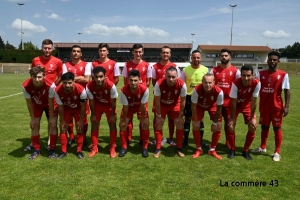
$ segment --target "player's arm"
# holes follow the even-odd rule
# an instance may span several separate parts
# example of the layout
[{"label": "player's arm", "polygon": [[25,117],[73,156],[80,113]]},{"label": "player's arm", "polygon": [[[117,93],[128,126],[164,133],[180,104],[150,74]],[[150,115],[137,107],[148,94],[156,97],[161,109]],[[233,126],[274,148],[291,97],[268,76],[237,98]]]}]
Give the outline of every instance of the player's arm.
[{"label": "player's arm", "polygon": [[114,84],[117,85],[119,81],[119,76],[114,76]]},{"label": "player's arm", "polygon": [[94,102],[95,104],[94,100],[94,96],[91,91],[90,91],[88,87],[90,85],[87,85],[86,88],[86,93],[89,100],[89,103],[91,114],[90,118],[91,122],[91,123],[96,122],[97,122],[96,115],[95,117],[95,113]]},{"label": "player's arm", "polygon": [[221,115],[222,111],[222,107],[224,100],[224,95],[223,91],[221,91],[218,96],[217,99],[216,103],[217,105],[217,110],[214,118],[212,122],[213,122],[211,126],[211,130],[212,132],[221,131],[222,127],[222,123],[218,121]]},{"label": "player's arm", "polygon": [[78,128],[79,130],[83,130],[83,121],[86,115],[86,104],[87,94],[85,89],[81,92],[80,97],[80,118],[78,122]]},{"label": "player's arm", "polygon": [[222,110],[222,105],[217,105],[217,110],[215,116],[213,120],[213,124],[217,125],[216,124],[218,123],[218,119],[220,118]]},{"label": "player's arm", "polygon": [[37,125],[38,125],[38,121],[35,117],[34,115],[33,104],[31,99],[31,95],[27,92],[25,88],[22,85],[22,89],[24,97],[26,101],[27,108],[31,118],[30,125],[31,129],[32,128]]},{"label": "player's arm", "polygon": [[49,122],[50,126],[56,127],[57,120],[54,115],[54,105],[55,91],[55,87],[56,87],[54,83],[53,83],[49,89],[48,93],[48,97],[49,111]]},{"label": "player's arm", "polygon": [[199,96],[195,89],[194,88],[191,96],[191,102],[192,118],[193,130],[199,130],[200,128],[200,121],[198,119],[197,110],[197,106],[198,96]]},{"label": "player's arm", "polygon": [[290,89],[284,89],[284,94],[285,104],[283,114],[284,117],[287,116],[287,115],[289,111],[290,97]]},{"label": "player's arm", "polygon": [[120,72],[120,68],[118,64],[116,63],[115,62],[114,71],[114,82],[115,86],[118,84],[119,80]]},{"label": "player's arm", "polygon": [[123,80],[124,86],[128,83],[128,77],[127,79],[128,75],[126,64],[125,65],[122,71]]},{"label": "player's arm", "polygon": [[152,85],[155,86],[156,82],[156,81],[157,80],[152,78]]},{"label": "player's arm", "polygon": [[228,124],[229,127],[233,128],[235,125],[236,124],[235,119],[237,102],[238,94],[238,89],[237,87],[233,82],[230,90],[229,96],[231,99],[231,103],[230,107],[231,109],[230,118]]},{"label": "player's arm", "polygon": [[147,73],[146,86],[149,87],[151,83],[152,77],[152,66],[148,66]]},{"label": "player's arm", "polygon": [[60,84],[61,82],[61,78],[63,71],[62,63],[60,60],[57,64],[57,78],[55,82],[55,84],[56,86]]}]

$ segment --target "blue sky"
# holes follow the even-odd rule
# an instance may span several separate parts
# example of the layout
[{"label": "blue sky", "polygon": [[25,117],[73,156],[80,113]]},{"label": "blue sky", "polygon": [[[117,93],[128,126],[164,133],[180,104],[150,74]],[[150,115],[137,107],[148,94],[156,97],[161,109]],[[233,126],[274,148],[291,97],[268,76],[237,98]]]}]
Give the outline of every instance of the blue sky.
[{"label": "blue sky", "polygon": [[191,43],[193,34],[194,48],[199,44],[211,44],[226,45],[230,44],[231,20],[232,9],[228,4],[238,4],[234,9],[233,38],[232,45],[267,45],[272,48],[281,48],[299,41],[300,35],[300,11],[300,1],[296,0],[264,0],[238,0],[213,0],[209,1],[189,0],[152,0],[148,1],[138,0],[130,0],[124,1],[116,0],[0,0],[0,8],[1,18],[0,35],[4,41],[8,41],[15,46],[19,45],[21,39],[20,32],[21,24],[20,7],[17,2],[26,3],[22,7],[24,42],[30,41],[40,48],[42,40],[48,38],[56,42],[78,42],[80,37],[81,42],[95,42],[120,43],[124,42],[137,43]]}]

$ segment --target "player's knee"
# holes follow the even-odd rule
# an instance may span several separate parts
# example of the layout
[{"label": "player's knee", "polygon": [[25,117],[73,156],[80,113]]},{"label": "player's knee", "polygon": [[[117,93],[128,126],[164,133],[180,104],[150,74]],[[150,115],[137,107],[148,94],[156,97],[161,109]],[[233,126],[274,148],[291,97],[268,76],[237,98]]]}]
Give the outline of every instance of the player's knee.
[{"label": "player's knee", "polygon": [[281,127],[273,127],[273,131],[277,131],[281,129]]},{"label": "player's knee", "polygon": [[116,123],[109,123],[110,132],[111,131],[116,131],[117,130],[116,125]]},{"label": "player's knee", "polygon": [[256,127],[252,125],[248,125],[248,131],[252,133],[254,133],[256,131]]},{"label": "player's knee", "polygon": [[261,125],[261,129],[264,130],[269,130],[269,126]]},{"label": "player's knee", "polygon": [[217,131],[221,131],[222,129],[222,122],[217,122]]}]

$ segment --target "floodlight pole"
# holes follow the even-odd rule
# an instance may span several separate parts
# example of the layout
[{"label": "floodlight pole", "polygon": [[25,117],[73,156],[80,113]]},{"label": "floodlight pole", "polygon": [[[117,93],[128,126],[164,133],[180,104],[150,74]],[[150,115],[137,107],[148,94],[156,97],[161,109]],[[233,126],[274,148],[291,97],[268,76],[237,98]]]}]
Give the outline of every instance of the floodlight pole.
[{"label": "floodlight pole", "polygon": [[232,37],[233,23],[233,15],[234,7],[238,6],[235,4],[230,4],[230,7],[232,7],[232,20],[231,29],[231,33],[230,46],[232,45]]},{"label": "floodlight pole", "polygon": [[20,9],[21,19],[21,46],[22,50],[24,50],[23,35],[24,34],[22,28],[22,5],[26,4],[24,3],[18,3],[16,4],[20,5]]},{"label": "floodlight pole", "polygon": [[191,34],[192,38],[192,50],[193,48],[193,39],[195,34],[193,33]]},{"label": "floodlight pole", "polygon": [[81,42],[80,39],[80,35],[83,33],[79,32],[77,33],[79,36],[79,44]]}]

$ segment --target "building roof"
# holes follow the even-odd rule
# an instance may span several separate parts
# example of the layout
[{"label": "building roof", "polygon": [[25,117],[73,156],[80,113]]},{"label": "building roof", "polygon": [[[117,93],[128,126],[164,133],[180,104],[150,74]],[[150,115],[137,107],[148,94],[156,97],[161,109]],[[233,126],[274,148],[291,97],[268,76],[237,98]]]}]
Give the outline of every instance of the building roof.
[{"label": "building roof", "polygon": [[248,46],[230,45],[200,45],[202,44],[198,45],[198,49],[201,49],[203,51],[219,51],[224,48],[226,48],[230,50],[231,51],[252,51],[269,52],[273,50],[270,47],[266,46]]},{"label": "building roof", "polygon": [[[163,47],[164,46],[168,46],[171,48],[176,48],[191,49],[192,47],[192,43],[140,43],[142,44],[144,48],[157,48],[159,49]],[[74,45],[78,45],[82,47],[83,48],[98,48],[99,43],[71,43],[58,42],[54,43],[54,45],[55,48],[70,48]],[[130,48],[130,50],[135,43],[107,43],[109,46],[109,48]]]}]

